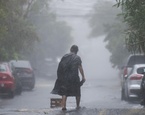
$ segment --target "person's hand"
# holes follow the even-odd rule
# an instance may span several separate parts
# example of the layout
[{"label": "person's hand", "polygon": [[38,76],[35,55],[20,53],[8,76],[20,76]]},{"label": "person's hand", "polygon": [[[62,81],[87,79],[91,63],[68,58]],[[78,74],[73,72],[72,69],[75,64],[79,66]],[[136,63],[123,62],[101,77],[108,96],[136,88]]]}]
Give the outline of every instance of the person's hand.
[{"label": "person's hand", "polygon": [[82,79],[80,82],[80,86],[82,86],[86,80],[87,79],[83,78]]},{"label": "person's hand", "polygon": [[82,78],[83,83],[87,80],[84,78]]}]

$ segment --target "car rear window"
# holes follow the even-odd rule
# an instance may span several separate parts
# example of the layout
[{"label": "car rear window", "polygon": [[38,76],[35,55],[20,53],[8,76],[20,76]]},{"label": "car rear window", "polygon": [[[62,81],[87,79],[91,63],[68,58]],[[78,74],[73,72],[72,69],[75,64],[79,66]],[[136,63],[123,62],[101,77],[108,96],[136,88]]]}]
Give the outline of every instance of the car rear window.
[{"label": "car rear window", "polygon": [[136,64],[145,64],[145,56],[144,55],[140,56],[136,56],[138,55],[134,56],[136,55],[130,57],[127,65],[130,66],[132,66]]},{"label": "car rear window", "polygon": [[15,67],[22,68],[31,68],[31,66],[29,62],[27,61],[15,61],[13,63],[12,61],[12,65]]},{"label": "car rear window", "polygon": [[7,69],[5,65],[0,65],[0,72],[4,72],[8,70]]}]

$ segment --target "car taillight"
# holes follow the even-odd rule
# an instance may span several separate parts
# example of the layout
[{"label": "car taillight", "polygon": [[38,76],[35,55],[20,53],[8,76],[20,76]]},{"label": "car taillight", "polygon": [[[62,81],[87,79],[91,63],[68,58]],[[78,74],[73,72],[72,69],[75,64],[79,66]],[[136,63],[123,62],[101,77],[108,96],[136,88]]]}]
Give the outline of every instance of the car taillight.
[{"label": "car taillight", "polygon": [[130,80],[141,80],[143,76],[144,75],[132,75],[130,78]]},{"label": "car taillight", "polygon": [[30,68],[24,70],[28,73],[32,73],[32,69],[28,69]]},{"label": "car taillight", "polygon": [[8,75],[4,75],[0,78],[2,78],[2,80],[7,81],[13,81],[14,79],[14,78]]},{"label": "car taillight", "polygon": [[127,67],[125,67],[123,72],[123,76],[127,75],[128,72]]}]

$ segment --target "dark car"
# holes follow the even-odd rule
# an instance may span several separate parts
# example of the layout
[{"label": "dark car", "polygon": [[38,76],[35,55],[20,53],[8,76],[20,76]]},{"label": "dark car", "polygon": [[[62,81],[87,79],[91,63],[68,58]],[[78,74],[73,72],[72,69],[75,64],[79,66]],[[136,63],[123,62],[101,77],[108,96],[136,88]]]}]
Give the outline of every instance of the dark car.
[{"label": "dark car", "polygon": [[11,98],[13,98],[15,94],[15,80],[9,67],[8,64],[4,63],[0,63],[0,95],[7,95]]},{"label": "dark car", "polygon": [[121,72],[122,70],[121,74],[122,72],[121,77],[121,98],[122,100],[126,100],[125,92],[124,85],[126,81],[126,77],[128,76],[132,69],[135,64],[145,64],[145,55],[139,54],[132,54],[134,55],[130,55],[127,60],[126,63],[126,65],[122,67]]},{"label": "dark car", "polygon": [[21,81],[22,87],[26,87],[30,89],[33,89],[35,85],[35,75],[32,67],[29,61],[25,60],[12,60],[9,62],[10,64],[14,74],[18,77],[19,77],[20,81]]}]

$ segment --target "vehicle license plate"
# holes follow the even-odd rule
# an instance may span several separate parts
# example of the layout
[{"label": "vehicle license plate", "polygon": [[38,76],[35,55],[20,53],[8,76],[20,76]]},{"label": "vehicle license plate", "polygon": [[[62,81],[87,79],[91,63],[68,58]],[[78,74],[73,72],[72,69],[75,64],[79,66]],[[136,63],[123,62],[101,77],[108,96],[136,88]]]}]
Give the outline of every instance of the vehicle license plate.
[{"label": "vehicle license plate", "polygon": [[1,84],[1,87],[4,87],[4,84]]}]

